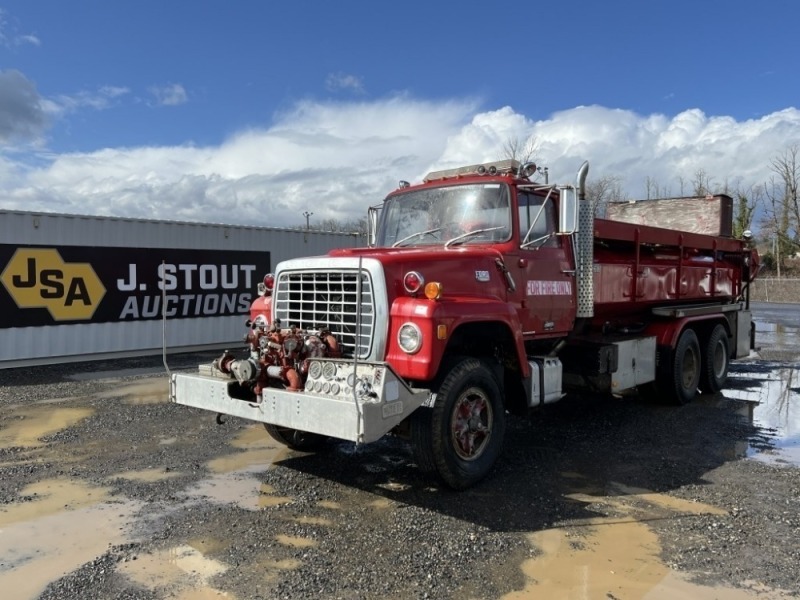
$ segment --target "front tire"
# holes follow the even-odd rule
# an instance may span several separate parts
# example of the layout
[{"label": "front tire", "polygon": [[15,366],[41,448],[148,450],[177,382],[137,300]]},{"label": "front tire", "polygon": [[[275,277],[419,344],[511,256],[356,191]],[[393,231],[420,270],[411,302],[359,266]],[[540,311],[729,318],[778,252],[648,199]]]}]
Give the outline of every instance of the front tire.
[{"label": "front tire", "polygon": [[268,434],[276,441],[294,450],[309,452],[317,450],[321,448],[327,440],[326,436],[271,424],[263,423]]},{"label": "front tire", "polygon": [[436,400],[430,414],[431,432],[431,457],[440,476],[449,487],[456,489],[464,489],[484,478],[494,466],[501,452],[505,433],[505,412],[499,386],[491,370],[479,360],[470,358],[457,363],[447,375],[438,390]]}]

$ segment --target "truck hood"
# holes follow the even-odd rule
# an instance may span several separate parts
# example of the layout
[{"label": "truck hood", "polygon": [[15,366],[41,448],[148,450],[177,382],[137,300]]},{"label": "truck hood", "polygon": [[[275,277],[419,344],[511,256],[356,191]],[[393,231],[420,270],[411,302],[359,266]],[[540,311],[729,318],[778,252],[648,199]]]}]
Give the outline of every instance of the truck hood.
[{"label": "truck hood", "polygon": [[403,278],[410,270],[421,274],[426,283],[434,281],[439,282],[443,288],[443,299],[453,296],[491,297],[506,300],[507,284],[500,266],[503,262],[503,255],[496,249],[489,246],[457,246],[446,250],[440,246],[420,248],[350,248],[333,250],[327,255],[331,257],[375,259],[382,264],[386,276],[387,290],[391,298],[408,294],[403,287]]}]

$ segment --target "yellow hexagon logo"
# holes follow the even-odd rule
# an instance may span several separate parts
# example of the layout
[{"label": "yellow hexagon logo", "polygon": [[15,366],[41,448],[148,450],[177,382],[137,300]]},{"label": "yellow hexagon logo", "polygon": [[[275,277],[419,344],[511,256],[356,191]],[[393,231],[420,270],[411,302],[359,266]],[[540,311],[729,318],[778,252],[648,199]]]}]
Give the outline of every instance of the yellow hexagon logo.
[{"label": "yellow hexagon logo", "polygon": [[0,276],[1,281],[19,308],[46,308],[55,321],[80,320],[87,320],[91,318],[106,293],[106,289],[89,263],[65,263],[57,250],[49,248],[18,248]]}]

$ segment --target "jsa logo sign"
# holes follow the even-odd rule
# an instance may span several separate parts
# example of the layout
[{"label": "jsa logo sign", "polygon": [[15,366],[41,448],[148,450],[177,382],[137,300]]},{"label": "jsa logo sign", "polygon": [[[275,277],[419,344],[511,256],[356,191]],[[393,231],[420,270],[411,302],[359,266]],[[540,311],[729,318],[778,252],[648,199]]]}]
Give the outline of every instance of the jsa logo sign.
[{"label": "jsa logo sign", "polygon": [[91,318],[106,292],[105,288],[89,263],[65,263],[56,249],[18,248],[0,276],[1,281],[19,308],[46,308],[55,321],[86,320]]}]

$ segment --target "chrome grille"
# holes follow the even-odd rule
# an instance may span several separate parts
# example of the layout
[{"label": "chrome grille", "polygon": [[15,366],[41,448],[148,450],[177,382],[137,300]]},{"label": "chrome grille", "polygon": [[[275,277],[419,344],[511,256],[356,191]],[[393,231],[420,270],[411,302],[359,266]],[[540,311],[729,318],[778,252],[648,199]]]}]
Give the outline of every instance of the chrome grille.
[{"label": "chrome grille", "polygon": [[357,346],[359,358],[366,358],[371,352],[375,323],[375,313],[373,287],[368,271],[361,271],[361,294],[360,323],[357,323],[358,309],[358,270],[341,271],[314,271],[284,272],[279,275],[273,295],[275,306],[275,316],[284,328],[294,326],[310,330],[328,329],[337,339],[345,357],[352,357]]}]

